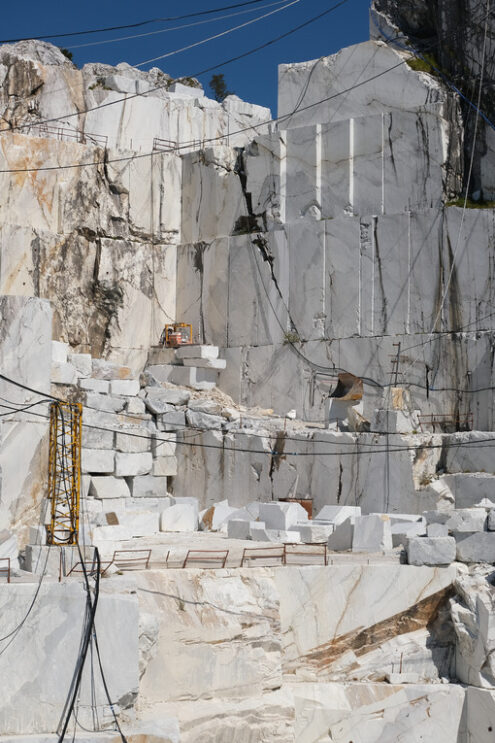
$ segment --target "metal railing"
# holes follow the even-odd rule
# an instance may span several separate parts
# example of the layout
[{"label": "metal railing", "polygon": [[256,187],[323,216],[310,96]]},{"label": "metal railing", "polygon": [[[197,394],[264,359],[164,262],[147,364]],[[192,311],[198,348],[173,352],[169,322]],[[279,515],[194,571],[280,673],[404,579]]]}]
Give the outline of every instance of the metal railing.
[{"label": "metal railing", "polygon": [[285,545],[280,546],[251,548],[244,548],[240,566],[244,567],[246,563],[249,566],[251,562],[259,560],[280,560],[281,565],[285,565]]},{"label": "metal railing", "polygon": [[150,562],[152,551],[151,549],[145,549],[141,550],[118,550],[114,551],[113,557],[108,567],[113,564],[118,570],[125,570],[148,569]]},{"label": "metal railing", "polygon": [[[314,543],[310,544],[284,544],[284,565],[314,565],[316,564],[327,565],[327,547],[326,543]],[[316,557],[316,562],[313,561]]]},{"label": "metal railing", "polygon": [[216,567],[224,568],[229,554],[229,550],[188,550],[188,551],[182,566],[184,568],[188,566],[188,564],[207,563],[208,567],[212,567],[211,563],[217,562],[222,563]]},{"label": "metal railing", "polygon": [[102,135],[61,127],[50,126],[43,124],[34,124],[28,128],[29,135],[44,138],[52,138],[64,141],[75,141],[82,144],[91,144],[105,148],[107,147],[108,141],[107,135]]}]

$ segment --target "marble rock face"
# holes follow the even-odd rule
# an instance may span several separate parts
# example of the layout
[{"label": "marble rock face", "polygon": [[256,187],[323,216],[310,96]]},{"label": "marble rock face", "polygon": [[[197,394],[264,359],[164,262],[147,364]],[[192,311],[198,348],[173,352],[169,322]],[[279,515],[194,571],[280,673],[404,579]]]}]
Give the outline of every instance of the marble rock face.
[{"label": "marble rock face", "polygon": [[423,685],[349,684],[301,684],[289,685],[294,697],[294,704],[296,709],[295,740],[301,743],[313,743],[327,739],[341,743],[356,741],[360,743],[395,743],[399,740],[409,743],[415,743],[420,740],[436,740],[448,743],[456,741],[460,729],[465,693],[464,689],[458,686]]},{"label": "marble rock face", "polygon": [[[48,456],[47,447],[48,421],[42,417],[19,412],[9,416],[0,429],[0,466],[2,485],[2,494],[0,504],[0,528],[23,527],[39,510],[44,493],[44,485],[46,481]],[[0,300],[0,366],[2,374],[15,381],[45,393],[50,392],[51,340],[52,313],[48,302],[28,297],[2,296]],[[28,405],[40,399],[38,395],[0,379],[0,396],[14,405]],[[34,408],[33,411],[45,417],[49,412],[45,403]]]},{"label": "marble rock face", "polygon": [[[0,674],[1,697],[0,706],[0,728],[3,734],[35,734],[56,731],[69,688],[79,649],[86,598],[83,586],[78,583],[44,583],[41,587],[36,606],[12,643],[6,644],[1,665],[7,664],[9,672]],[[138,619],[138,608],[135,596],[103,593],[99,599],[96,626],[107,683],[114,702],[122,708],[130,707],[138,691],[138,639],[136,630]],[[32,583],[10,584],[0,595],[4,625],[7,631],[16,627],[24,616],[36,586]],[[84,672],[80,701],[81,722],[87,725],[91,718],[91,686],[89,669]],[[108,720],[109,710],[105,708],[103,687],[99,677],[95,680],[100,718]],[[36,643],[28,642],[28,637],[37,637]],[[30,715],[26,715],[26,704],[31,709]]]},{"label": "marble rock face", "polygon": [[495,592],[490,580],[491,571],[480,567],[471,574],[460,574],[455,583],[457,596],[451,600],[451,614],[457,639],[456,646],[456,674],[461,682],[482,688],[495,688],[495,671],[493,611],[495,600]]}]

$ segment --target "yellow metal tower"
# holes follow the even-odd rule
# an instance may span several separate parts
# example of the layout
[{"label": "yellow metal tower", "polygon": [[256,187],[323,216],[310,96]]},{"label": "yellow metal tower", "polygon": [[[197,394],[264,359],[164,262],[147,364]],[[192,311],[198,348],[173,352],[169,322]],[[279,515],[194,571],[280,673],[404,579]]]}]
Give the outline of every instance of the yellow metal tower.
[{"label": "yellow metal tower", "polygon": [[81,472],[81,433],[82,407],[81,403],[55,402],[50,404],[49,474],[48,483],[48,494],[51,504],[51,520],[47,532],[47,545],[65,545],[76,544],[78,539],[80,490]]}]

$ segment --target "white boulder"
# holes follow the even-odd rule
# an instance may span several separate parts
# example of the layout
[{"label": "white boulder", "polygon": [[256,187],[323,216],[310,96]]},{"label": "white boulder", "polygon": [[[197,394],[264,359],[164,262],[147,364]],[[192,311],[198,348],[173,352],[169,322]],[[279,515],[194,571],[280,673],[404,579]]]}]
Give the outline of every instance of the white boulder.
[{"label": "white boulder", "polygon": [[160,514],[160,531],[188,532],[197,530],[198,520],[197,513],[193,505],[187,504],[178,504],[170,506]]}]

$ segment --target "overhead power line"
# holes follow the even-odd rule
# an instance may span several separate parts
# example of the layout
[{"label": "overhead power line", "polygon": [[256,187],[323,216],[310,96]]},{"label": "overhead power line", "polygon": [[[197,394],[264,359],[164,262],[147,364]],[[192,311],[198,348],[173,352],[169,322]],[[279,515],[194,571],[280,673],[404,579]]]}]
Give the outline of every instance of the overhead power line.
[{"label": "overhead power line", "polygon": [[23,37],[4,39],[0,40],[0,43],[13,43],[30,40],[41,40],[85,35],[125,29],[136,28],[159,22],[168,22],[206,15],[230,9],[257,4],[263,0],[249,0],[244,2],[222,6],[192,13],[166,17],[159,17],[145,20],[130,24],[110,26],[87,30],[80,30],[69,32]]},{"label": "overhead power line", "polygon": [[135,67],[140,67],[167,58],[217,39],[241,29],[282,11],[302,1],[300,0],[292,0],[284,5],[259,16],[249,20],[211,36],[180,48],[146,60],[142,62],[132,65]]},{"label": "overhead power line", "polygon": [[[421,449],[435,450],[445,448],[445,442],[435,444],[422,441],[415,445],[401,445],[395,446],[388,444],[383,448],[377,448],[377,446],[383,447],[382,441],[377,441],[375,447],[371,448],[373,442],[362,443],[358,440],[354,442],[319,441],[309,438],[301,443],[311,444],[315,446],[328,445],[340,446],[344,443],[355,448],[351,451],[280,451],[276,449],[253,449],[245,447],[238,447],[179,440],[173,442],[178,445],[208,449],[220,450],[224,453],[245,453],[253,455],[257,454],[266,456],[283,458],[290,457],[337,457],[361,455],[374,455],[386,453],[415,452]],[[136,438],[153,441],[156,446],[166,443],[171,443],[170,439],[136,433],[120,429],[113,429],[83,422],[83,428],[124,435]],[[475,446],[479,448],[484,448],[495,443],[495,436],[481,439],[476,439],[453,442],[452,446]],[[371,435],[392,435],[392,431],[381,434],[377,432],[370,432]],[[271,439],[275,438],[277,434],[267,435],[261,438]],[[45,419],[49,416],[36,413],[31,414]],[[208,431],[197,430],[196,433],[208,433]],[[9,380],[12,384],[17,385],[16,380]],[[237,431],[230,432],[235,436]],[[12,413],[21,412],[16,409]],[[221,432],[214,430],[210,432]],[[426,435],[436,435],[432,433]]]},{"label": "overhead power line", "polygon": [[277,5],[282,5],[288,0],[276,0],[275,2],[271,2],[260,6],[256,8],[250,8],[235,12],[186,24],[179,25],[147,32],[90,42],[86,42],[81,44],[70,44],[70,50],[102,45],[152,36],[195,27],[206,24],[212,23],[246,14]]},{"label": "overhead power line", "polygon": [[[336,4],[321,13],[290,29],[286,32],[245,52],[186,76],[187,77],[197,77],[208,72],[218,69],[231,63],[247,57],[289,36],[332,12],[350,0],[340,0]],[[32,127],[34,123],[39,126],[40,125],[61,121],[115,105],[121,103],[125,103],[135,98],[145,96],[157,91],[167,89],[169,82],[155,86],[144,93],[140,92],[130,94],[124,97],[88,108],[35,122],[26,123],[0,129],[0,133],[18,131]],[[226,138],[225,134],[207,141],[214,141]],[[254,127],[246,127],[243,131],[248,131]],[[260,122],[259,127],[263,123],[270,123],[271,119],[266,122]],[[98,163],[91,163],[92,166]]]}]

